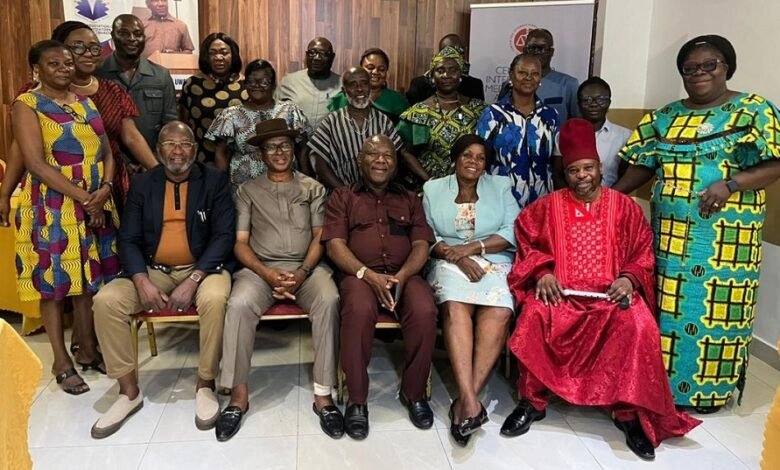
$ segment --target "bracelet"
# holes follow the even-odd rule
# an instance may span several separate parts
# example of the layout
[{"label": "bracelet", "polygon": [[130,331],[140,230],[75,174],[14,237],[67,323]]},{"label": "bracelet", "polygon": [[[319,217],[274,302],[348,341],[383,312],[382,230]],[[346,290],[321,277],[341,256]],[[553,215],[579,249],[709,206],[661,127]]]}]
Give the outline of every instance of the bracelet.
[{"label": "bracelet", "polygon": [[104,181],[100,183],[99,187],[103,187],[104,185],[108,185],[111,191],[113,191],[113,182],[109,181]]},{"label": "bracelet", "polygon": [[297,269],[299,269],[305,273],[306,277],[310,276],[313,270],[313,269],[307,267],[303,265],[302,265]]},{"label": "bracelet", "polygon": [[486,247],[483,241],[482,240],[478,240],[479,245],[480,243],[481,251],[481,256],[484,256],[486,253]]}]

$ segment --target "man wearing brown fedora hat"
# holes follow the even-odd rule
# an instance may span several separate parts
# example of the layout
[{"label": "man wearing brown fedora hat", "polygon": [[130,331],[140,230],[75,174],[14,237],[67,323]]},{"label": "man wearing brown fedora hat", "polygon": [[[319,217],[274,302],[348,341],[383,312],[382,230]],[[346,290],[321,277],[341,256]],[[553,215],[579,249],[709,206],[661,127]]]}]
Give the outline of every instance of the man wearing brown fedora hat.
[{"label": "man wearing brown fedora hat", "polygon": [[237,233],[234,251],[244,268],[235,273],[232,293],[228,302],[224,332],[221,386],[233,389],[230,402],[220,414],[216,427],[217,440],[229,440],[238,430],[249,406],[248,378],[255,337],[255,328],[261,316],[278,300],[292,300],[309,313],[314,344],[314,395],[313,412],[319,416],[321,428],[329,437],[338,438],[343,435],[343,417],[330,396],[336,381],[336,352],[339,330],[339,295],[329,267],[320,261],[325,250],[320,242],[324,218],[325,188],[314,179],[293,170],[295,130],[289,129],[284,119],[270,119],[256,124],[256,135],[247,141],[257,147],[267,168],[265,173],[239,186],[235,196],[237,212]]}]

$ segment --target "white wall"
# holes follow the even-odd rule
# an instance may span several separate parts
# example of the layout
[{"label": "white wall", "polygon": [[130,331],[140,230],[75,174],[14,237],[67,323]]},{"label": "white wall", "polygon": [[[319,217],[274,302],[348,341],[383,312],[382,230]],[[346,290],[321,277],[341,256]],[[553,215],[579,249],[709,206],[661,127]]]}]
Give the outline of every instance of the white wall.
[{"label": "white wall", "polygon": [[599,75],[610,84],[612,91],[612,108],[633,109],[644,108],[648,55],[650,47],[650,35],[653,1],[641,2],[643,8],[636,8],[640,2],[624,0],[600,0],[597,23],[596,41],[594,55],[594,74]]},{"label": "white wall", "polygon": [[780,102],[780,89],[779,80],[780,48],[770,40],[776,34],[777,23],[780,18],[780,0],[653,0],[651,38],[648,59],[645,104],[645,109],[654,109],[685,95],[676,66],[676,56],[679,49],[687,40],[702,34],[718,34],[727,38],[734,46],[737,52],[737,71],[728,86],[733,89],[749,91],[763,95],[776,102]]},{"label": "white wall", "polygon": [[[737,51],[737,70],[728,87],[760,94],[780,105],[780,48],[773,42],[780,17],[780,0],[602,0],[599,7],[595,71],[611,84],[613,92],[612,109],[654,109],[685,95],[676,66],[676,56],[680,47],[689,39],[702,34],[719,34],[729,39]],[[754,338],[775,348],[780,335],[780,247],[765,242],[759,289],[757,315],[754,327]]]}]

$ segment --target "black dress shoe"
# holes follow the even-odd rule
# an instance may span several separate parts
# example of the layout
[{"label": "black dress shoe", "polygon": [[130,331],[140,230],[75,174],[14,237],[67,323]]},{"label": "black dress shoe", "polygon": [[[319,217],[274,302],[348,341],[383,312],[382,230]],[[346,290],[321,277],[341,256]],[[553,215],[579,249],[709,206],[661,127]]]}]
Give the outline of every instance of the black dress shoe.
[{"label": "black dress shoe", "polygon": [[318,415],[321,428],[330,438],[338,439],[342,437],[344,433],[344,418],[339,408],[333,405],[327,405],[318,410],[315,403],[313,406],[313,410],[316,415]]},{"label": "black dress shoe", "polygon": [[614,419],[614,422],[617,428],[623,431],[626,438],[626,443],[631,451],[644,460],[654,460],[655,456],[654,448],[646,436],[638,419],[622,422]]},{"label": "black dress shoe", "polygon": [[500,432],[503,436],[512,437],[519,436],[528,432],[532,423],[544,419],[546,415],[546,410],[538,411],[526,400],[521,400],[511,414],[507,417],[502,426]]},{"label": "black dress shoe", "polygon": [[460,424],[456,424],[454,421],[454,409],[457,399],[452,402],[449,412],[449,418],[451,422],[450,433],[455,443],[462,447],[466,447],[470,439],[470,435],[462,435],[460,428]]},{"label": "black dress shoe", "polygon": [[368,410],[366,405],[351,404],[346,407],[344,419],[344,429],[348,436],[356,440],[364,440],[368,435],[369,431]]},{"label": "black dress shoe", "polygon": [[410,401],[401,394],[400,397],[401,402],[407,407],[408,411],[409,417],[414,426],[420,429],[430,429],[433,425],[433,412],[426,400],[414,401]]},{"label": "black dress shoe", "polygon": [[221,442],[226,441],[233,437],[238,431],[240,429],[241,423],[248,410],[248,405],[246,410],[242,411],[240,407],[236,406],[229,406],[220,412],[215,428],[217,440]]}]

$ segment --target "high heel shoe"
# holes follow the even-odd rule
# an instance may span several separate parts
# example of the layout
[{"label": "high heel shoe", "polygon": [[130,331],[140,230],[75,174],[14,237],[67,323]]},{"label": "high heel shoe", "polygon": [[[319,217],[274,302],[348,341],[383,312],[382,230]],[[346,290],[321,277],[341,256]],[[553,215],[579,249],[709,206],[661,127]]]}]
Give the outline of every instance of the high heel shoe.
[{"label": "high heel shoe", "polygon": [[461,425],[454,422],[454,410],[455,404],[458,400],[454,400],[451,405],[449,412],[449,418],[451,422],[450,433],[454,441],[461,447],[466,447],[470,439],[470,435],[463,435],[460,431]]}]

